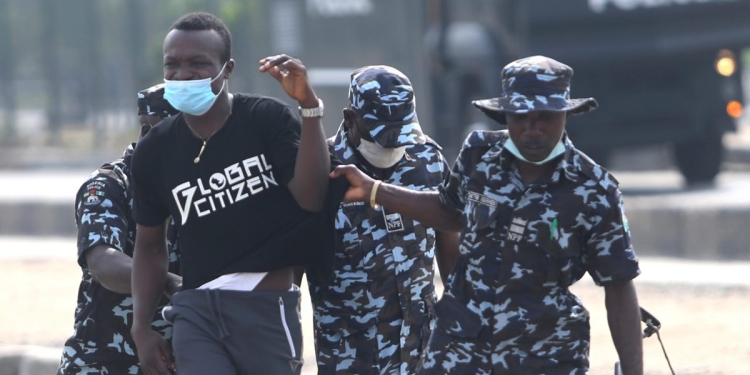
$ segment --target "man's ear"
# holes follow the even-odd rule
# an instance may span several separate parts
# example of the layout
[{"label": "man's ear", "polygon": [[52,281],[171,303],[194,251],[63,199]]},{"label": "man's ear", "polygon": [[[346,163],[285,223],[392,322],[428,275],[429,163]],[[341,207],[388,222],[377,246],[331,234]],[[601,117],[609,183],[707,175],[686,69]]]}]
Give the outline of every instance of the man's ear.
[{"label": "man's ear", "polygon": [[348,140],[352,146],[356,148],[360,145],[361,135],[359,130],[356,126],[356,122],[358,118],[358,114],[350,108],[344,108],[342,112],[344,116],[344,126],[347,132],[347,136]]},{"label": "man's ear", "polygon": [[229,59],[226,63],[226,66],[224,70],[225,79],[229,79],[230,78],[232,73],[235,66],[235,62],[233,59]]}]

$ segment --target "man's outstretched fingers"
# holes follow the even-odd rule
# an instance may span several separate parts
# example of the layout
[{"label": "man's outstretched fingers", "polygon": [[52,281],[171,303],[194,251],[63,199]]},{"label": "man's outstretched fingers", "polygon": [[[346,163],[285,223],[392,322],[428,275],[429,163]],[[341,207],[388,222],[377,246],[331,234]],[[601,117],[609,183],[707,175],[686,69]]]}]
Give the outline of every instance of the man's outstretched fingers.
[{"label": "man's outstretched fingers", "polygon": [[270,74],[274,78],[278,81],[281,82],[285,75],[282,72],[282,68],[280,68],[278,63],[274,60],[269,60],[262,64],[259,69],[261,73],[262,72]]},{"label": "man's outstretched fingers", "polygon": [[271,56],[264,58],[259,61],[260,66],[259,68],[261,72],[265,72],[272,68],[284,63],[292,59],[289,55],[282,54],[281,55]]}]

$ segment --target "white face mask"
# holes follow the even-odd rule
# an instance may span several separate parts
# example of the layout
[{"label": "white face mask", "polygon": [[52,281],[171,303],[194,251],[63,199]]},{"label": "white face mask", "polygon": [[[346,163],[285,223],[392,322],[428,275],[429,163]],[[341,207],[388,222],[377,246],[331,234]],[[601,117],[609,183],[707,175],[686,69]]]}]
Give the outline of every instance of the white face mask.
[{"label": "white face mask", "polygon": [[561,138],[548,156],[544,159],[540,161],[530,161],[523,157],[520,151],[514,143],[510,137],[506,141],[503,147],[507,150],[517,158],[525,162],[537,165],[542,165],[557,157],[565,152],[565,147],[561,137]]},{"label": "white face mask", "polygon": [[385,148],[373,142],[362,139],[360,139],[360,145],[356,148],[364,158],[374,167],[384,169],[391,167],[401,160],[405,153],[406,146],[395,148]]}]

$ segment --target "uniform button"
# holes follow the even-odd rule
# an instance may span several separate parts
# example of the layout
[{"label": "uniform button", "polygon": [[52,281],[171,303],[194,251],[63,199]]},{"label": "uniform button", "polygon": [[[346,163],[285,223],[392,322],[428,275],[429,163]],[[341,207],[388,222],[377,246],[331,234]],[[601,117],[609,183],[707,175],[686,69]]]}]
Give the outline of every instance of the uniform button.
[{"label": "uniform button", "polygon": [[394,234],[391,234],[391,240],[394,241],[398,241],[399,238],[398,235]]}]

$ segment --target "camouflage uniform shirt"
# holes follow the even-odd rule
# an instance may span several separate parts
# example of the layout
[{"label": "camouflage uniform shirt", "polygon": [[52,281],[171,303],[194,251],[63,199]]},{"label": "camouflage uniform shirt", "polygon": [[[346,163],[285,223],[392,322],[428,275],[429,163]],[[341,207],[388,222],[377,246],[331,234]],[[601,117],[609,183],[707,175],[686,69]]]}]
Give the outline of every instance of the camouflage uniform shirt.
[{"label": "camouflage uniform shirt", "polygon": [[440,188],[442,202],[462,212],[463,231],[460,238],[460,253],[443,298],[435,305],[436,327],[423,360],[421,374],[585,374],[588,369],[589,316],[581,301],[567,289],[587,272],[598,285],[633,279],[640,273],[636,256],[632,248],[617,181],[605,170],[574,148],[566,136],[564,142],[566,150],[548,181],[524,186],[510,154],[502,149],[508,135],[507,131],[477,131],[469,135],[459,155],[449,179]]},{"label": "camouflage uniform shirt", "polygon": [[[74,327],[75,333],[66,341],[58,374],[140,374],[134,343],[130,335],[133,313],[131,296],[116,293],[108,290],[92,278],[83,252],[98,245],[107,245],[132,257],[134,248],[136,224],[132,216],[132,185],[129,165],[135,144],[131,144],[126,150],[122,158],[110,163],[105,164],[93,173],[78,191],[75,204],[78,233],[78,262],[82,269],[82,278],[79,288]],[[152,324],[153,329],[170,339],[173,330],[158,311]],[[170,255],[169,272],[179,274],[179,250],[170,245]],[[174,228],[170,228],[170,238],[174,238]]]},{"label": "camouflage uniform shirt", "polygon": [[[401,374],[414,373],[422,351],[430,334],[431,311],[435,301],[433,264],[435,240],[435,230],[396,213],[372,209],[367,201],[341,203],[336,219],[337,243],[332,281],[308,273],[314,314],[317,360],[320,374]],[[449,173],[449,167],[439,150],[439,146],[429,139],[426,144],[407,146],[405,156],[393,167],[393,172],[385,182],[415,190],[435,190]],[[328,140],[332,153],[344,164],[354,164],[367,173],[367,169],[347,141],[346,132],[342,126],[335,137]]]}]

